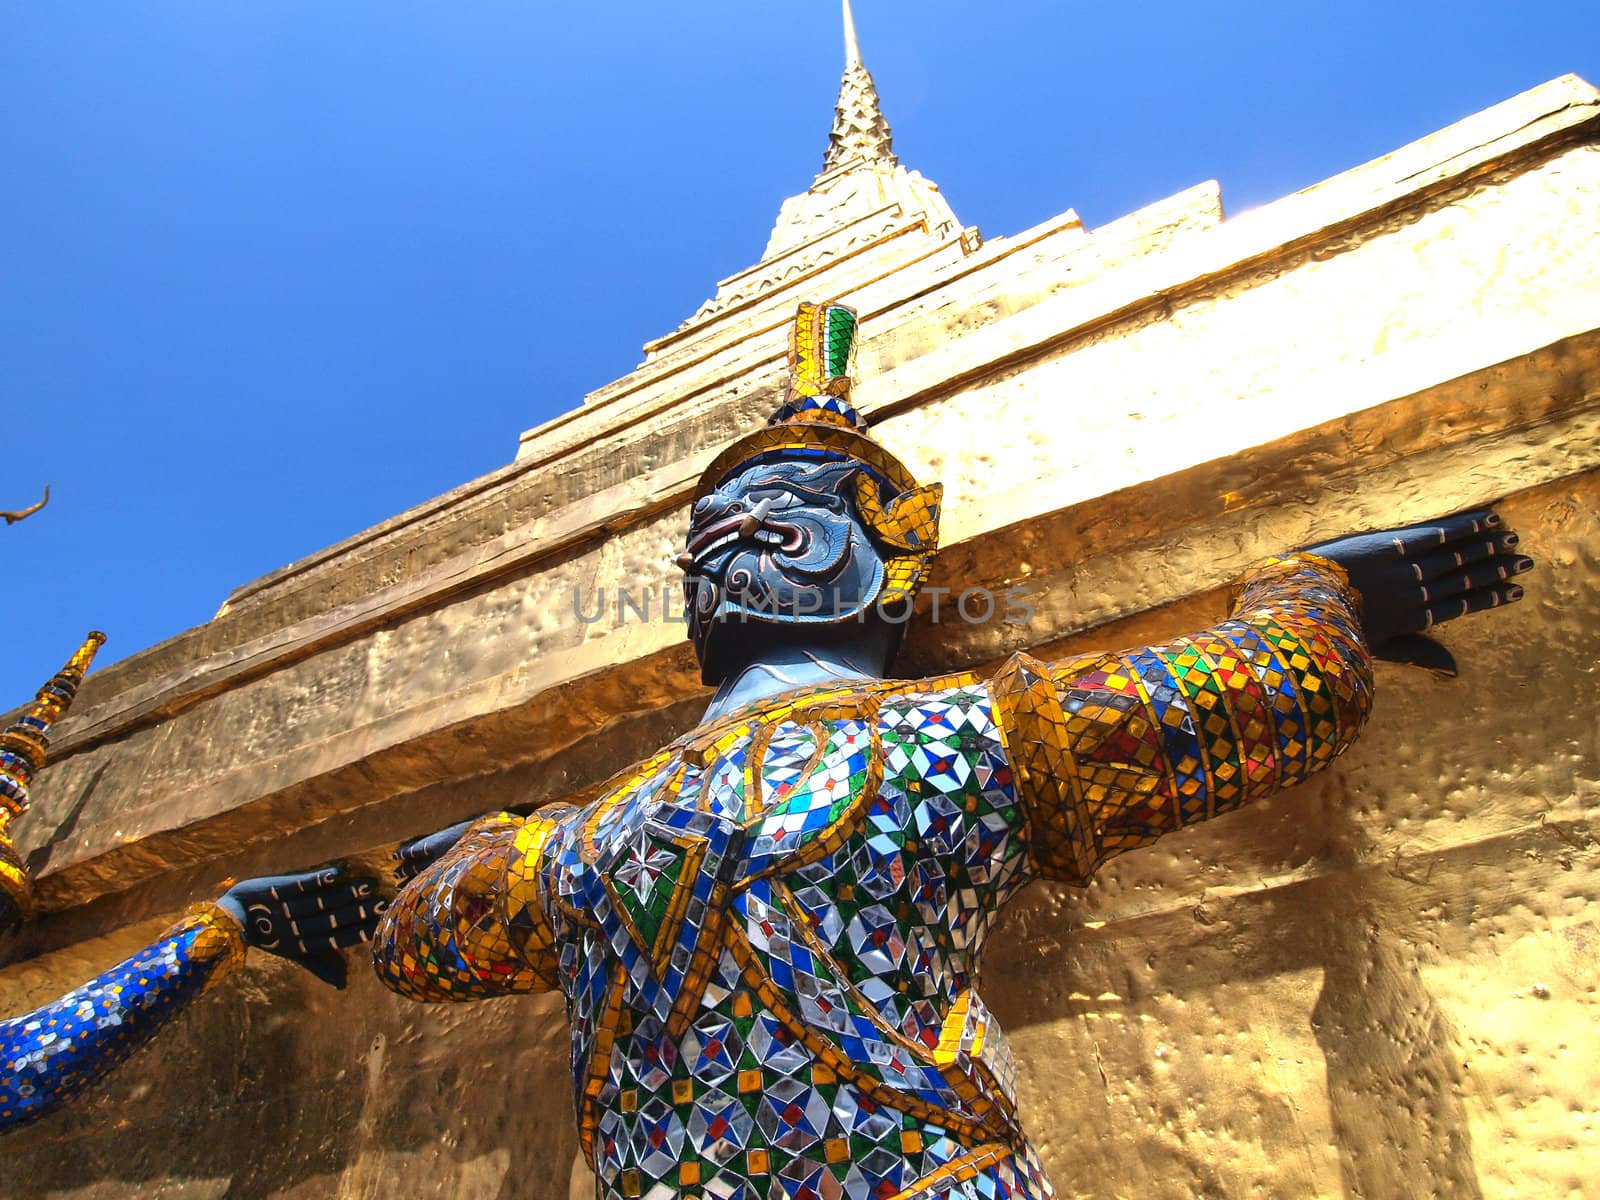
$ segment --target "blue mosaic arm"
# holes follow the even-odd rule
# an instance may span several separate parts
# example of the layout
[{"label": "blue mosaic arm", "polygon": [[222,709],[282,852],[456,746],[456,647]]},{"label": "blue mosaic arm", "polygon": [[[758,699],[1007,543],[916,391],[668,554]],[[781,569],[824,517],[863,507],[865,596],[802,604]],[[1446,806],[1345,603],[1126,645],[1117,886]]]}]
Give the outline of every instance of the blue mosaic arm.
[{"label": "blue mosaic arm", "polygon": [[1205,632],[1166,644],[1045,664],[1019,654],[993,680],[995,704],[1018,780],[1018,796],[1029,816],[1029,854],[1037,871],[1049,878],[1085,884],[1102,861],[1182,827],[1298,783],[1326,767],[1355,741],[1371,707],[1372,673],[1355,595],[1338,564],[1304,553],[1257,563],[1236,584],[1231,618]]},{"label": "blue mosaic arm", "polygon": [[160,940],[85,985],[32,1012],[0,1023],[0,1132],[7,1132],[51,1113],[110,1071],[155,1035],[192,1001],[243,963],[246,951],[242,928],[216,904],[197,905]]},{"label": "blue mosaic arm", "polygon": [[457,1001],[556,988],[555,938],[540,895],[544,848],[555,825],[545,813],[523,818],[501,812],[476,821],[450,850],[405,885],[383,915],[373,940],[374,969],[385,985],[406,998],[428,1002]]}]

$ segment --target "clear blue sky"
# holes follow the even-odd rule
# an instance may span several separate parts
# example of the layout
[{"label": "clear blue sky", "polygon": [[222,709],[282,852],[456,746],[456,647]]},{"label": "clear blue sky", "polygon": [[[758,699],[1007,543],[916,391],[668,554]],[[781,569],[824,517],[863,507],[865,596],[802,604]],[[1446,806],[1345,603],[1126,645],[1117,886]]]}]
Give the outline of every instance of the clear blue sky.
[{"label": "clear blue sky", "polygon": [[[108,663],[208,619],[232,588],[511,460],[518,435],[636,365],[642,343],[686,318],[726,275],[756,260],[781,199],[805,188],[821,160],[842,60],[836,0],[801,3],[598,4],[164,0],[159,3],[9,0],[0,22],[0,380],[7,422],[0,508],[21,507],[52,483],[52,505],[0,534],[6,565],[0,711],[24,699],[94,625],[109,631]],[[1234,213],[1315,182],[1568,70],[1600,81],[1600,4],[1559,0],[1533,9],[1476,0],[1309,5],[856,0],[861,40],[904,160],[939,183],[962,220],[998,236],[1075,206],[1090,227],[1210,177]]]}]

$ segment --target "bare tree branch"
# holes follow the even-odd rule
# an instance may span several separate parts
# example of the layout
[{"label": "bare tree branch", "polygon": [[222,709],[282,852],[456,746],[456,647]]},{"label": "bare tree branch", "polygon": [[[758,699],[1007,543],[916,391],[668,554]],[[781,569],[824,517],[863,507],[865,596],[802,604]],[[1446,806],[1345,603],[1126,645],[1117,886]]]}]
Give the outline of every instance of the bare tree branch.
[{"label": "bare tree branch", "polygon": [[42,509],[49,502],[50,488],[48,484],[44,487],[44,494],[40,501],[20,511],[8,511],[0,510],[0,516],[3,516],[7,525],[11,525],[32,515]]}]

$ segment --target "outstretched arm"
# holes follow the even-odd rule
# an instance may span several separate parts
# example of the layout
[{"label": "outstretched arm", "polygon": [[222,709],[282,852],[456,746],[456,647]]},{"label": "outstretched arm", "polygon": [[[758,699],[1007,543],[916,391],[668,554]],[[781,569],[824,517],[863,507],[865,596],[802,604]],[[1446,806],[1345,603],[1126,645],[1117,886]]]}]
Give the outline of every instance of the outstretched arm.
[{"label": "outstretched arm", "polygon": [[216,902],[196,905],[155,943],[88,983],[44,1007],[0,1023],[0,1133],[25,1125],[55,1110],[117,1066],[158,1033],[177,1014],[242,964],[249,944],[300,962],[320,978],[342,987],[343,965],[337,950],[370,936],[377,913],[374,879],[345,880],[337,867],[318,872],[250,880],[235,886]]},{"label": "outstretched arm", "polygon": [[543,811],[527,818],[499,812],[408,843],[397,852],[402,874],[416,873],[396,897],[380,924],[373,943],[373,965],[381,981],[399,994],[418,1001],[454,1001],[557,988],[555,935],[542,895],[543,852],[561,817],[571,809]]},{"label": "outstretched arm", "polygon": [[[1258,562],[1238,581],[1231,618],[1206,632],[1167,644],[1046,664],[1017,655],[993,681],[994,696],[1028,823],[1030,857],[1039,874],[1084,884],[1103,861],[1173,831],[1300,782],[1328,765],[1352,744],[1371,709],[1372,675],[1362,604],[1372,607],[1383,642],[1449,618],[1516,599],[1521,591],[1504,581],[1532,563],[1507,554],[1517,541],[1488,513],[1474,513],[1425,526],[1325,544],[1318,551]],[[1351,563],[1365,592],[1359,595],[1338,557]]]}]

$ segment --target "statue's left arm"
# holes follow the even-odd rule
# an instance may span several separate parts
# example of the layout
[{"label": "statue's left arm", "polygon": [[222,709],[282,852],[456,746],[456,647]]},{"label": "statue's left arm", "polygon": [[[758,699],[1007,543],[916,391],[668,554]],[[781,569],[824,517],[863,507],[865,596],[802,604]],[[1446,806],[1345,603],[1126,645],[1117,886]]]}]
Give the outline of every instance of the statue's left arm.
[{"label": "statue's left arm", "polygon": [[[1507,555],[1517,538],[1501,531],[1493,514],[1479,512],[1420,527],[1324,544],[1309,552],[1261,561],[1237,580],[1230,619],[1201,633],[1165,644],[1047,664],[1019,654],[993,680],[994,701],[1026,818],[1030,860],[1044,877],[1083,884],[1104,860],[1298,783],[1325,768],[1352,745],[1371,711],[1373,685],[1370,645],[1413,633],[1445,619],[1514,600],[1522,591],[1504,581],[1533,564]],[[1379,628],[1363,627],[1363,604],[1378,611]]]}]

